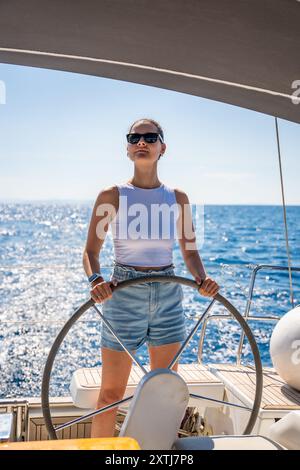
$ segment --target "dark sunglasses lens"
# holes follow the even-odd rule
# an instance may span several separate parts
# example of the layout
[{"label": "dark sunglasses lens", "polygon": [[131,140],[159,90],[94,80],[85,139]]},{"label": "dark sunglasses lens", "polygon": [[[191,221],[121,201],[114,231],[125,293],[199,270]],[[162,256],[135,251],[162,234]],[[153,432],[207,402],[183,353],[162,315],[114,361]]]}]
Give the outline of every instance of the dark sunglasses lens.
[{"label": "dark sunglasses lens", "polygon": [[134,144],[138,143],[140,139],[140,135],[138,134],[129,134],[128,133],[127,138],[128,143],[133,144]]},{"label": "dark sunglasses lens", "polygon": [[147,143],[154,143],[156,142],[158,138],[158,134],[154,133],[146,133],[148,134],[144,134],[144,138]]}]

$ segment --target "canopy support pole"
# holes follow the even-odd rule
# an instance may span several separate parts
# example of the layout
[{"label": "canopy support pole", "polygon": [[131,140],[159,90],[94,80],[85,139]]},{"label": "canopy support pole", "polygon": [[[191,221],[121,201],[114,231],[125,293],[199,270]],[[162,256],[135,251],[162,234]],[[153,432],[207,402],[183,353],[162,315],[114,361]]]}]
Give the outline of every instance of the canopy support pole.
[{"label": "canopy support pole", "polygon": [[281,157],[280,142],[279,138],[278,121],[276,116],[275,119],[276,135],[277,143],[278,157],[280,176],[281,189],[282,201],[283,213],[285,232],[286,249],[287,253],[288,263],[289,278],[290,288],[290,300],[293,308],[295,307],[294,303],[293,288],[292,279],[291,260],[289,243],[288,232],[287,222],[286,209],[284,188]]}]

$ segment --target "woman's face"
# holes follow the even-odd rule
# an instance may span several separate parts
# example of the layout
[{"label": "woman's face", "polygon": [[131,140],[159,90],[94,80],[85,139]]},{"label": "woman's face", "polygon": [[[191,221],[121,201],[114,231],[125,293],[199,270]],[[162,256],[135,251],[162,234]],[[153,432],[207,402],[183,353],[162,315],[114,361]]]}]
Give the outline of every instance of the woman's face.
[{"label": "woman's face", "polygon": [[[160,154],[162,155],[166,149],[166,145],[161,143],[159,139],[154,143],[149,143],[145,142],[142,136],[137,144],[127,144],[127,154],[130,159],[137,164],[143,164],[143,165],[152,163],[152,164],[158,160]],[[131,128],[130,133],[135,133],[144,134],[150,132],[159,133],[155,125],[151,123],[138,123]]]}]

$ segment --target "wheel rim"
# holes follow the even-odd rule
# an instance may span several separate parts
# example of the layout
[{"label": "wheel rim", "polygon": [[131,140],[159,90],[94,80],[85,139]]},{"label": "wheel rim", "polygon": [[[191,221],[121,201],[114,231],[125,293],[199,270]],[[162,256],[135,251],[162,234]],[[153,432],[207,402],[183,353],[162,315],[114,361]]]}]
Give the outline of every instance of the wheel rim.
[{"label": "wheel rim", "polygon": [[[53,425],[50,409],[49,396],[49,390],[51,374],[55,358],[63,341],[71,328],[79,319],[82,315],[94,305],[94,301],[91,299],[78,308],[66,323],[56,338],[52,346],[47,359],[43,373],[41,399],[42,405],[42,410],[48,434],[51,439],[57,439],[56,431]],[[224,297],[218,293],[213,298],[223,305],[239,323],[245,334],[249,342],[253,355],[255,366],[256,381],[255,396],[251,413],[243,434],[250,434],[255,424],[259,411],[262,397],[263,383],[262,365],[258,348],[255,339],[249,326],[243,317],[233,305]],[[190,279],[178,276],[147,275],[119,282],[116,286],[110,285],[113,292],[136,284],[148,282],[173,282],[191,287],[195,289],[199,292],[199,285],[194,281]]]}]

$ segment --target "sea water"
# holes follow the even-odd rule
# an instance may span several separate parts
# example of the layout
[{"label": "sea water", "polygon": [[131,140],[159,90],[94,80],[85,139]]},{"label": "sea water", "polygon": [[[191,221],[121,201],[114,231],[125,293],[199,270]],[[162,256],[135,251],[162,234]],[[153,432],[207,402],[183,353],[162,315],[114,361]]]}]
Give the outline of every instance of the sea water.
[{"label": "sea water", "polygon": [[[0,203],[0,398],[39,396],[44,365],[52,343],[66,321],[81,304],[89,299],[89,286],[82,265],[82,256],[93,202],[35,202],[31,203]],[[288,265],[287,259],[282,208],[278,206],[219,206],[204,206],[203,218],[196,228],[201,238],[200,254],[208,274],[220,284],[221,292],[241,313],[245,312],[251,274],[256,264]],[[73,371],[81,367],[95,367],[101,364],[100,343],[100,319],[92,308],[74,326],[63,343],[54,365],[50,388],[51,396],[69,396],[69,385]],[[291,307],[288,272],[265,270],[258,271],[250,313],[255,316],[284,315]],[[241,332],[239,325],[233,320],[212,318],[207,325],[202,358],[204,362],[234,362]],[[187,326],[190,331],[211,300],[199,295],[196,291],[184,286],[184,306]],[[300,206],[288,206],[287,214],[292,265],[300,268]],[[250,325],[258,343],[264,365],[272,366],[269,351],[269,338],[275,323],[251,320]],[[111,234],[108,234],[100,254],[101,271],[108,280],[112,270],[114,255]],[[197,362],[198,346],[200,331],[198,331],[181,357],[183,363]],[[178,242],[176,242],[174,253],[175,274],[192,278],[184,263]],[[294,303],[300,303],[300,273],[292,273]],[[137,350],[137,358],[144,364],[149,363],[146,345]],[[250,348],[246,340],[243,352],[243,363],[252,361]],[[225,309],[216,301],[212,314],[226,314]]]}]

